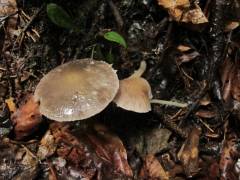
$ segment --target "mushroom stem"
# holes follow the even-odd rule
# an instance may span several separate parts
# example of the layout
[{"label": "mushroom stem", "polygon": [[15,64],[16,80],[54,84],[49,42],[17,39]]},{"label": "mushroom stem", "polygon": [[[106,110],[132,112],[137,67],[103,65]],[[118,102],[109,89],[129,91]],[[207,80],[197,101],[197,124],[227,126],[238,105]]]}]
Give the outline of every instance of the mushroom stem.
[{"label": "mushroom stem", "polygon": [[131,78],[141,77],[142,75],[145,71],[147,66],[146,61],[141,61],[139,69],[138,69],[135,71],[134,72],[130,77]]},{"label": "mushroom stem", "polygon": [[149,103],[153,104],[157,104],[166,105],[178,107],[183,108],[188,106],[188,104],[186,103],[182,103],[173,101],[169,101],[156,99],[153,99],[149,101],[151,102]]}]

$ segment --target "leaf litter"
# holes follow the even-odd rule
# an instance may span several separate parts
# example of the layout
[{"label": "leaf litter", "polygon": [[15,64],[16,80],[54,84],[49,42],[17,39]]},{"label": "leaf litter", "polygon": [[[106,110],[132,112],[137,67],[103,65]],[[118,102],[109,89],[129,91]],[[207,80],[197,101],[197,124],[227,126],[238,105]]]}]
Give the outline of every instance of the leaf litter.
[{"label": "leaf litter", "polygon": [[[78,2],[61,0],[55,5],[60,9],[64,9],[62,16],[67,16],[67,29],[54,12],[50,17],[45,4],[38,1],[34,2],[26,1],[0,0],[0,46],[1,50],[0,73],[0,150],[0,179],[145,179],[239,179],[239,127],[239,41],[239,3],[235,1],[190,1],[186,0],[170,1],[159,0],[153,1],[95,1]],[[107,61],[107,57],[111,54],[112,62],[120,80],[127,78],[137,69],[142,61],[146,61],[147,67],[143,76],[150,85],[154,99],[169,102],[183,102],[185,106],[180,109],[166,104],[152,104],[151,111],[147,113],[138,113],[125,110],[118,107],[112,102],[106,109],[86,121],[59,123],[45,117],[39,111],[39,102],[35,102],[32,95],[38,82],[45,74],[58,65],[77,59],[86,58],[91,54],[93,58]],[[102,32],[118,32],[117,36],[112,37],[107,41],[103,39]],[[116,42],[127,48],[123,48],[111,41]]]}]

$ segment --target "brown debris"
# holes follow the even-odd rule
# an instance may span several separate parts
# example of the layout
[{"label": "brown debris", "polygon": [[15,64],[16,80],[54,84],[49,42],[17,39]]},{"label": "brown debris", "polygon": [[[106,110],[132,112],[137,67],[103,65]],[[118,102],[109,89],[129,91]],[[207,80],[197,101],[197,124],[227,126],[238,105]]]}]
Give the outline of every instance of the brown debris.
[{"label": "brown debris", "polygon": [[42,121],[42,117],[39,111],[39,104],[34,101],[33,96],[30,95],[27,99],[27,102],[17,109],[15,113],[11,116],[11,120],[14,126],[14,128],[15,138],[19,140],[35,132],[39,125]]}]

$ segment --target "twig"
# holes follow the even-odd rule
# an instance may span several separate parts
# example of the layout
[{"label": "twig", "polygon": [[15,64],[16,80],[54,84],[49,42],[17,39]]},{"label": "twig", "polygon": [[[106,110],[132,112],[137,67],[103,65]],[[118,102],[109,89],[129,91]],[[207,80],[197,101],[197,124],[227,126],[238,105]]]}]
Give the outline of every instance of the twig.
[{"label": "twig", "polygon": [[109,0],[108,3],[110,7],[111,8],[116,21],[120,30],[123,28],[124,22],[117,7],[116,6],[113,2],[112,0]]}]

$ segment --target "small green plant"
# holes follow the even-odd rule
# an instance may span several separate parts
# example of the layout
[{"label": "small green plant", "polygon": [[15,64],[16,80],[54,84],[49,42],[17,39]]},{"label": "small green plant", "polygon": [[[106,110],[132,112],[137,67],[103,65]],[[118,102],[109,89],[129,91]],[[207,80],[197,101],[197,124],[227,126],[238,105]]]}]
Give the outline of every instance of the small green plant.
[{"label": "small green plant", "polygon": [[127,45],[125,39],[118,33],[114,31],[109,31],[111,32],[108,32],[104,34],[104,38],[109,41],[115,42],[121,45],[126,48],[127,48]]},{"label": "small green plant", "polygon": [[53,23],[60,27],[66,28],[69,29],[77,30],[77,28],[74,24],[73,20],[72,19],[66,11],[61,7],[56,4],[52,3],[51,3],[47,5],[47,12],[48,16]]}]

